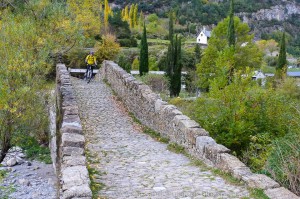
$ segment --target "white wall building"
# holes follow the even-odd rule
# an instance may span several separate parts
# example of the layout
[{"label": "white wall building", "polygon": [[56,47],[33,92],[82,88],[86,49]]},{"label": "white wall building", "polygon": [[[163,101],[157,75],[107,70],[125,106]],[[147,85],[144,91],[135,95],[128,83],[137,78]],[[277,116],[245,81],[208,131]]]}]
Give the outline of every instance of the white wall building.
[{"label": "white wall building", "polygon": [[204,28],[199,34],[197,38],[197,41],[196,42],[203,45],[207,45],[208,43],[208,41],[211,36],[211,31],[208,31]]}]

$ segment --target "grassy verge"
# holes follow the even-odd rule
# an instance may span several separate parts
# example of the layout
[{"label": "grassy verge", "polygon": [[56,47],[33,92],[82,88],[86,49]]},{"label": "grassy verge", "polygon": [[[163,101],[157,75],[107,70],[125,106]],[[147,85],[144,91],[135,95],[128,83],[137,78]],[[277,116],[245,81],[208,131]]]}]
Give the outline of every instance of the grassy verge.
[{"label": "grassy verge", "polygon": [[45,147],[40,145],[35,138],[28,136],[22,136],[19,140],[18,144],[24,151],[26,155],[26,159],[27,158],[31,160],[37,160],[46,164],[50,164],[52,163],[50,150],[49,147]]},{"label": "grassy verge", "polygon": [[99,197],[98,195],[99,191],[105,187],[105,184],[102,183],[97,180],[97,177],[101,175],[101,173],[93,166],[101,161],[96,157],[97,156],[93,154],[92,155],[90,151],[86,150],[87,165],[87,169],[89,174],[89,177],[91,182],[90,186],[92,193],[92,198],[94,199],[98,199]]}]

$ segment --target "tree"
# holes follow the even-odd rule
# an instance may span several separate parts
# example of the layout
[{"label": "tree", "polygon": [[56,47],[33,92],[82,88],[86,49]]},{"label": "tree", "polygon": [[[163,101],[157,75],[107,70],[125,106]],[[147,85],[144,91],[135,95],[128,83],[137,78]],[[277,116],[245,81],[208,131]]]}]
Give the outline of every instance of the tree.
[{"label": "tree", "polygon": [[144,22],[143,36],[142,34],[142,37],[141,42],[140,59],[140,64],[139,68],[140,76],[142,76],[147,73],[149,72],[149,64],[148,49],[147,38],[146,31],[146,27]]},{"label": "tree", "polygon": [[173,19],[173,13],[172,11],[169,15],[169,37],[170,43],[168,49],[166,61],[166,74],[167,76],[170,80],[170,96],[173,97],[179,96],[179,95],[181,88],[181,72],[182,68],[181,57],[181,38],[176,35],[174,39],[174,33],[173,26],[174,28]]},{"label": "tree", "polygon": [[135,28],[138,24],[138,4],[135,4],[133,14],[133,25]]},{"label": "tree", "polygon": [[[42,1],[29,1],[20,9],[16,8],[12,13],[8,8],[1,13],[0,34],[0,57],[1,61],[0,74],[0,145],[1,149],[0,158],[1,163],[11,145],[16,141],[17,133],[21,133],[29,136],[29,134],[36,136],[39,132],[45,130],[40,126],[45,124],[40,115],[41,98],[41,88],[45,79],[45,75],[49,72],[50,67],[53,63],[49,59],[49,55],[58,52],[65,52],[78,42],[81,42],[79,35],[78,25],[69,18],[70,14],[67,9],[65,9],[61,3],[46,0]],[[31,117],[36,114],[40,117]]]},{"label": "tree", "polygon": [[[198,85],[204,92],[209,90],[211,80],[215,78],[219,75],[223,75],[225,71],[227,78],[231,67],[235,70],[246,70],[247,67],[254,68],[260,68],[262,61],[262,52],[258,49],[257,45],[253,41],[254,35],[249,35],[250,29],[246,23],[242,23],[238,17],[234,17],[234,23],[236,39],[235,45],[235,49],[228,46],[228,41],[226,35],[227,30],[229,22],[229,18],[227,17],[222,21],[213,29],[211,38],[208,43],[208,47],[204,51],[201,60],[200,64],[197,64],[197,73],[199,77],[199,81]],[[226,58],[226,54],[228,55]],[[221,60],[222,58],[223,62]]]},{"label": "tree", "polygon": [[95,54],[97,58],[98,63],[102,63],[105,60],[110,60],[114,59],[119,52],[120,50],[120,45],[114,41],[116,40],[116,39],[114,35],[109,34],[102,36],[102,42],[96,42],[95,47],[94,47],[96,50]]},{"label": "tree", "polygon": [[110,8],[108,2],[108,0],[105,0],[104,3],[104,22],[105,32],[107,32],[108,24],[108,20],[110,13]]},{"label": "tree", "polygon": [[76,22],[80,24],[83,28],[85,37],[89,37],[94,36],[100,33],[101,28],[100,13],[98,9],[99,9],[100,5],[100,0],[85,0],[81,1],[75,0],[67,0],[66,2],[70,11],[70,14],[74,17]]},{"label": "tree", "polygon": [[231,0],[230,3],[230,8],[229,19],[228,30],[227,34],[228,44],[229,46],[233,46],[234,48],[235,44],[235,36],[234,19],[234,5],[233,0]]},{"label": "tree", "polygon": [[276,77],[277,79],[281,79],[283,78],[285,73],[286,73],[287,65],[286,53],[285,32],[283,32],[281,41],[280,46],[280,50],[279,54],[278,61],[276,69]]},{"label": "tree", "polygon": [[133,3],[130,7],[129,16],[129,22],[130,28],[131,30],[134,26],[134,10],[135,6]]},{"label": "tree", "polygon": [[195,55],[195,64],[197,64],[201,62],[201,49],[199,44],[196,44],[194,51]]}]

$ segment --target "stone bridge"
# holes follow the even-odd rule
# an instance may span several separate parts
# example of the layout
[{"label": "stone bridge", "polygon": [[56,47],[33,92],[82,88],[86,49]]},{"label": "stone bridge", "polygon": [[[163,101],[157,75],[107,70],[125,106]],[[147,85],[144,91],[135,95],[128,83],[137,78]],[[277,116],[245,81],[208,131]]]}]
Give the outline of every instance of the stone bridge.
[{"label": "stone bridge", "polygon": [[[253,198],[250,194],[252,188],[262,189],[268,197],[276,199],[292,199],[298,197],[265,175],[255,174],[234,156],[230,154],[230,150],[214,141],[205,130],[200,127],[197,123],[181,113],[176,107],[165,102],[147,86],[137,80],[114,63],[110,61],[104,61],[102,66],[94,81],[88,84],[83,80],[71,77],[63,64],[57,64],[57,133],[52,136],[52,157],[55,163],[56,171],[61,183],[60,198],[109,198],[113,199],[138,198],[155,198],[159,199],[192,198]],[[230,174],[242,182],[232,184],[215,173],[216,169]],[[161,138],[155,139],[144,133],[146,127],[159,133]],[[186,152],[182,154],[172,152],[168,146],[181,146]],[[169,141],[163,144],[157,140]]]}]

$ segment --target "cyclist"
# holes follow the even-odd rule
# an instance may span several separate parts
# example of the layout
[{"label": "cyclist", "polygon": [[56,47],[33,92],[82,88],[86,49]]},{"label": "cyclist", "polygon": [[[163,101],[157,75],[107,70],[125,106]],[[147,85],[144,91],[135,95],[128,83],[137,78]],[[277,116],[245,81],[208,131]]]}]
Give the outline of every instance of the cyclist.
[{"label": "cyclist", "polygon": [[91,67],[91,72],[93,75],[93,66],[97,66],[97,63],[96,56],[95,56],[93,51],[90,51],[89,55],[87,55],[86,59],[85,57],[85,62],[87,65],[86,74],[87,74],[89,66]]}]

